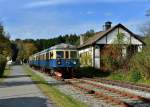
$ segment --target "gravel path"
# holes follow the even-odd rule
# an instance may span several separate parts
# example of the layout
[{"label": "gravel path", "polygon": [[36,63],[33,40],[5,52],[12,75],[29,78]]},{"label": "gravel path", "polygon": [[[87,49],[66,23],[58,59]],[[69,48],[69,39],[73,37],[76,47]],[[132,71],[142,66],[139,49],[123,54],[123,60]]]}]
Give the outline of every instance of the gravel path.
[{"label": "gravel path", "polygon": [[0,84],[0,107],[52,107],[55,105],[50,101],[48,100],[46,96],[44,96],[40,90],[38,88],[32,81],[30,78],[30,75],[26,75],[24,71],[21,66],[13,66],[12,69],[11,75],[6,78],[3,83]]}]

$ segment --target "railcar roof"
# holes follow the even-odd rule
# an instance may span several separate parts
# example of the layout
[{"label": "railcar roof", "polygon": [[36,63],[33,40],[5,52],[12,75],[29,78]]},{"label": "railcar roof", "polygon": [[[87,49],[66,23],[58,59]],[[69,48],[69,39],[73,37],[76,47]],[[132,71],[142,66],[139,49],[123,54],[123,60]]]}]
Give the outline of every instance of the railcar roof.
[{"label": "railcar roof", "polygon": [[52,47],[51,46],[51,50],[58,49],[76,49],[76,46],[68,44],[62,43],[57,45],[56,45]]},{"label": "railcar roof", "polygon": [[55,50],[60,49],[64,50],[69,49],[76,50],[76,46],[68,44],[62,43],[57,45],[56,45],[44,50],[34,54],[34,55],[31,56],[39,55],[51,50]]}]

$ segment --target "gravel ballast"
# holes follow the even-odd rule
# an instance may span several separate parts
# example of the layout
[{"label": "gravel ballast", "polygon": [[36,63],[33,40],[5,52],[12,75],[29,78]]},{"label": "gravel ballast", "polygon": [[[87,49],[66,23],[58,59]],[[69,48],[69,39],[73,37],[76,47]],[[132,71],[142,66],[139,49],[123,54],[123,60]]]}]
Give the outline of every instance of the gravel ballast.
[{"label": "gravel ballast", "polygon": [[63,81],[59,81],[47,75],[36,70],[31,69],[33,70],[32,71],[36,73],[38,75],[42,77],[50,84],[51,84],[58,89],[63,93],[72,97],[77,100],[85,103],[91,107],[114,107],[111,105],[106,103],[101,99],[96,98],[94,95],[88,94],[86,92],[84,93],[81,91],[77,89],[71,85],[67,84]]},{"label": "gravel ballast", "polygon": [[[55,79],[54,78],[47,75],[36,70],[31,69],[33,70],[31,71],[33,71],[37,74],[45,79],[48,83],[52,85],[58,89],[63,93],[72,97],[77,100],[85,103],[91,107],[114,107],[112,106],[116,107],[116,105],[111,105],[107,103],[105,103],[107,102],[101,99],[103,98],[96,98],[95,95],[91,94],[87,94],[87,93],[80,90],[79,90],[73,86],[69,84],[67,84],[63,81],[59,81]],[[134,90],[130,89],[117,86],[113,86],[111,85],[105,84],[98,82],[93,82],[93,83],[102,85],[108,87],[121,90],[122,91],[124,91],[136,94],[137,95],[139,95],[143,97],[150,98],[150,93],[140,91],[136,90]],[[143,107],[150,107],[149,105],[144,105],[146,106],[140,106]],[[86,81],[88,81],[87,79]],[[139,107],[138,105],[137,107]]]}]

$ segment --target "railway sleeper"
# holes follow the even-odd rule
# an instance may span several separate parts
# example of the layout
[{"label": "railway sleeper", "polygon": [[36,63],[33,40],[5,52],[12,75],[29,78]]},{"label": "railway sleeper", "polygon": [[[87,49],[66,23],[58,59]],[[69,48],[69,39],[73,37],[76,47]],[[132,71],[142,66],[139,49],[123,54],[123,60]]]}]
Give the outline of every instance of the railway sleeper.
[{"label": "railway sleeper", "polygon": [[88,92],[91,92],[91,94],[94,94],[100,97],[104,97],[102,98],[106,100],[110,102],[108,103],[112,103],[110,104],[114,103],[118,105],[121,105],[123,107],[134,107],[124,102],[110,96],[104,94],[100,92],[97,92],[93,90],[91,90],[82,86],[75,84],[72,83],[72,85],[73,85],[79,88],[80,89],[84,90]]},{"label": "railway sleeper", "polygon": [[[114,89],[110,89],[107,87],[108,88],[105,88],[103,87],[105,86],[100,86],[96,84],[96,85],[95,84],[90,82],[87,82],[80,80],[77,81],[81,81],[83,82],[81,83],[85,83],[95,86],[99,87],[97,88],[103,88],[106,90],[108,90],[109,89],[110,93],[111,92],[118,93],[125,97],[132,98],[135,100],[140,100],[147,103],[150,103],[150,100],[146,98],[141,97],[133,94],[124,92]],[[71,84],[79,88],[80,89],[87,91],[88,94],[92,93],[90,94],[95,94],[96,96],[97,92],[97,91],[92,90],[80,85],[78,85],[74,83],[70,82]],[[110,96],[108,97],[103,97],[104,96],[104,95],[99,93],[99,97],[100,95],[102,97],[105,99],[109,99],[114,98],[112,100],[116,99],[113,97],[114,96],[105,95],[105,96]],[[127,105],[129,106],[123,106],[126,107],[133,107],[130,105],[131,106]],[[114,100],[113,103],[114,101],[117,105],[118,103],[117,104]],[[117,101],[118,99],[116,97]],[[123,102],[122,100],[121,102]]]},{"label": "railway sleeper", "polygon": [[100,97],[102,97],[110,103],[116,104],[121,106],[124,107],[134,107],[124,102],[119,100],[119,99],[114,98],[110,96],[104,95],[103,93],[99,92],[95,92],[95,96],[96,95]]},{"label": "railway sleeper", "polygon": [[144,98],[140,96],[134,94],[121,91],[111,88],[106,87],[104,86],[98,85],[93,83],[82,80],[78,80],[83,82],[84,81],[84,83],[86,83],[97,87],[98,88],[102,88],[108,91],[122,95],[124,97],[132,98],[134,100],[138,100],[142,101],[146,103],[150,103],[150,99]]},{"label": "railway sleeper", "polygon": [[[150,92],[150,86],[142,85],[135,84],[131,83],[127,83],[115,81],[113,82],[114,81],[109,81],[101,80],[103,81],[99,80],[95,80],[95,81],[108,84],[115,85],[128,88],[133,89],[139,90],[143,91]],[[118,83],[113,83],[116,82]],[[93,81],[93,80],[92,79],[92,81]]]}]

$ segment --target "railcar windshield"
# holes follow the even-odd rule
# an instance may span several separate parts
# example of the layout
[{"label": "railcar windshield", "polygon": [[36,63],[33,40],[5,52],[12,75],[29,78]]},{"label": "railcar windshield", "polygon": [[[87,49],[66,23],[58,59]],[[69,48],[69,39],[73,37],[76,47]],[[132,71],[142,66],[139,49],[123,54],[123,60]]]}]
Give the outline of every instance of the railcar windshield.
[{"label": "railcar windshield", "polygon": [[70,54],[70,58],[77,58],[77,51],[71,51]]},{"label": "railcar windshield", "polygon": [[64,51],[57,51],[56,54],[57,58],[64,58]]}]

